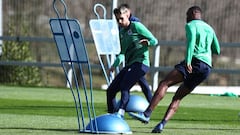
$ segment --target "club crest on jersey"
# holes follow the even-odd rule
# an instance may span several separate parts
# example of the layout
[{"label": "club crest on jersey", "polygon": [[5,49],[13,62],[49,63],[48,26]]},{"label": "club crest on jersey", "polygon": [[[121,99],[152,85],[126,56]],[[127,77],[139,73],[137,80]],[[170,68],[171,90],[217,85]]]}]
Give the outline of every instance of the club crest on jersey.
[{"label": "club crest on jersey", "polygon": [[130,28],[128,31],[128,35],[132,35],[132,30]]}]

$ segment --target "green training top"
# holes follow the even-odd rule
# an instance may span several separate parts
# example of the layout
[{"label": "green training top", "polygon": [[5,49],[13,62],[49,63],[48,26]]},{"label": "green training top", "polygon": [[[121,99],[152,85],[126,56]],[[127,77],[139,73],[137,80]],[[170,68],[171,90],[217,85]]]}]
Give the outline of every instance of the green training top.
[{"label": "green training top", "polygon": [[193,20],[191,21],[185,25],[186,34],[187,42],[187,47],[185,59],[185,60],[189,66],[190,65],[193,57],[194,57],[204,62],[210,66],[212,67],[212,53],[219,54],[220,54],[220,48],[218,40],[214,31],[212,27],[203,21],[201,20]]},{"label": "green training top", "polygon": [[[120,65],[123,61],[125,59],[126,66],[133,64],[135,62],[139,62],[145,65],[150,66],[149,56],[149,52],[148,47],[157,45],[158,41],[153,35],[142,23],[138,22],[131,22],[129,26],[120,30],[119,33],[121,47],[121,51],[114,62],[113,67],[116,67]],[[147,39],[148,41],[148,45],[143,45],[138,42],[142,39]]]}]

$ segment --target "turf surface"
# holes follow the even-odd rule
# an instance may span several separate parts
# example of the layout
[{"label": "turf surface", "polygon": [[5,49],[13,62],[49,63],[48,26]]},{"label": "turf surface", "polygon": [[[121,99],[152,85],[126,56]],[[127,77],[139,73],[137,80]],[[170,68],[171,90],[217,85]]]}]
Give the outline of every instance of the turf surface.
[{"label": "turf surface", "polygon": [[[42,134],[46,135],[63,134],[79,134],[77,131],[78,128],[75,109],[72,96],[69,89],[60,88],[26,87],[0,86],[0,134],[5,135],[25,135]],[[174,134],[183,135],[239,135],[240,131],[240,116],[237,115],[240,113],[240,98],[199,95],[191,94],[183,100],[177,113],[167,124],[162,134],[165,135],[176,135]],[[133,133],[138,135],[149,134],[154,126],[157,124],[163,115],[173,94],[169,92],[164,99],[159,104],[155,111],[153,112],[150,123],[146,125],[134,120],[127,115],[125,115],[125,119],[129,125]],[[97,116],[106,113],[106,104],[105,91],[99,90],[94,90],[94,103]],[[137,94],[142,96],[142,93],[134,93],[132,94]]]}]

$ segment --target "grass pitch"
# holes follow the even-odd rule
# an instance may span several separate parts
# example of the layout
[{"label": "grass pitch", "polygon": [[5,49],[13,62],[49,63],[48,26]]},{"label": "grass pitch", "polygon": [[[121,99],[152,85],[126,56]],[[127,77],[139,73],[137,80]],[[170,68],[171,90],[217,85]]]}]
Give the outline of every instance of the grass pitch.
[{"label": "grass pitch", "polygon": [[[8,86],[0,86],[0,134],[5,135],[56,135],[69,135],[78,134],[78,128],[75,109],[72,96],[69,89],[61,88],[24,87]],[[239,135],[240,131],[240,116],[237,115],[240,113],[240,98],[199,95],[192,94],[186,97],[182,102],[178,111],[174,116],[167,124],[162,134],[166,135]],[[173,95],[172,93],[168,93],[164,99],[159,104],[157,108],[153,112],[150,123],[146,125],[131,118],[126,114],[125,119],[129,125],[133,133],[133,134],[140,135],[151,134],[151,131],[156,124],[160,121]],[[106,113],[106,104],[105,91],[101,90],[93,90],[95,110],[97,115],[101,115]],[[142,93],[133,92],[136,94],[142,95]]]}]

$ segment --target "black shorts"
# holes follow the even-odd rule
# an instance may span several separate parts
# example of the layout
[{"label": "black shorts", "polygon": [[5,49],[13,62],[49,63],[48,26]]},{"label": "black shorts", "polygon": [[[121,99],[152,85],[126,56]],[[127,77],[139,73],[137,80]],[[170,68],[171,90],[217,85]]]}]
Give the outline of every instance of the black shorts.
[{"label": "black shorts", "polygon": [[211,67],[207,64],[203,62],[202,61],[195,58],[194,57],[191,64],[192,66],[192,73],[189,73],[186,69],[186,65],[185,61],[180,62],[179,64],[175,65],[175,69],[182,73],[184,77],[184,85],[192,91],[193,89],[207,78],[211,71]]}]

